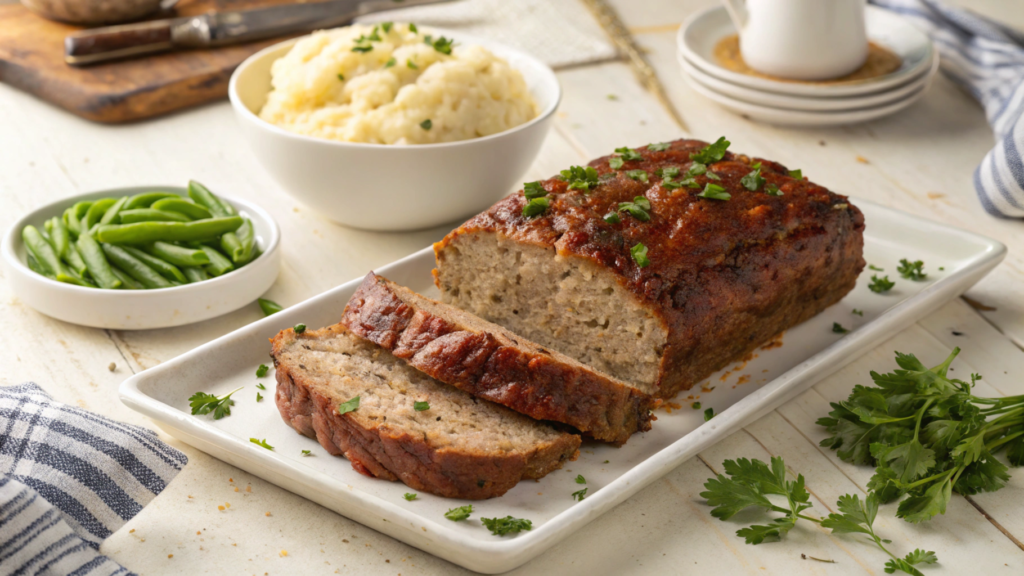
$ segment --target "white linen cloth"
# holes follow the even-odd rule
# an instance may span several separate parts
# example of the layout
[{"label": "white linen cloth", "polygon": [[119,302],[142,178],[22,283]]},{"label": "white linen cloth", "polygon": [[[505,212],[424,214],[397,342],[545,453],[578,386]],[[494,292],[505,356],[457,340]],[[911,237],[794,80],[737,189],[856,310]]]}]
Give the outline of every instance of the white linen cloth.
[{"label": "white linen cloth", "polygon": [[617,51],[586,6],[578,0],[462,0],[443,4],[396,9],[359,17],[356,21],[360,23],[378,23],[387,21],[410,22],[420,25],[451,29],[497,42],[527,53],[555,68],[611,59],[617,57]]}]

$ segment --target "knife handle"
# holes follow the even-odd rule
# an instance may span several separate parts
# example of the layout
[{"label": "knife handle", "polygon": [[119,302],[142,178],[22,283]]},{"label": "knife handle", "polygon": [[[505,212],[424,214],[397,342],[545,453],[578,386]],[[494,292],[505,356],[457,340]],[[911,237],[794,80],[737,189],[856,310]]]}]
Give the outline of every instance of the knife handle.
[{"label": "knife handle", "polygon": [[98,28],[74,33],[65,38],[65,63],[75,66],[80,66],[168,50],[172,48],[172,20],[156,20],[147,22]]}]

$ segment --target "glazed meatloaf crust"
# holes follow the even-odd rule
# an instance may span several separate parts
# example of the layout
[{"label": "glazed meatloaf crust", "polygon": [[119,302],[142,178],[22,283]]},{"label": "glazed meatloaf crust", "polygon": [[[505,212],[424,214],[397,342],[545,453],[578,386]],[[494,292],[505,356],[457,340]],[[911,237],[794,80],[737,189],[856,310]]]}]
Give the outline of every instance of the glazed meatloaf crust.
[{"label": "glazed meatloaf crust", "polygon": [[[590,162],[597,174],[588,179],[581,169],[531,185],[531,196],[546,193],[547,206],[539,215],[524,216],[527,200],[522,192],[509,196],[455,230],[435,246],[436,259],[435,280],[444,300],[660,397],[669,398],[752,351],[782,331],[811,318],[849,293],[863,267],[863,215],[849,200],[803,178],[794,178],[780,163],[726,152],[717,154],[703,141],[680,140],[620,152]],[[706,162],[696,166],[692,154]]]},{"label": "glazed meatloaf crust", "polygon": [[[293,329],[284,330],[271,340],[277,380],[276,401],[283,420],[300,433],[317,439],[330,454],[346,456],[356,471],[372,477],[403,482],[414,489],[446,497],[481,500],[502,495],[522,479],[539,478],[577,457],[581,437],[561,431],[438,382],[405,364],[387,351],[350,333],[345,327],[340,324],[296,335]],[[339,415],[338,406],[359,397],[357,409]]]},{"label": "glazed meatloaf crust", "polygon": [[650,396],[625,383],[600,373],[556,351],[537,345],[487,321],[461,310],[419,295],[371,272],[348,302],[341,321],[352,332],[383,347],[431,377],[482,398],[505,406],[539,420],[551,420],[568,424],[596,439],[622,445],[635,432],[649,430],[656,401]]}]

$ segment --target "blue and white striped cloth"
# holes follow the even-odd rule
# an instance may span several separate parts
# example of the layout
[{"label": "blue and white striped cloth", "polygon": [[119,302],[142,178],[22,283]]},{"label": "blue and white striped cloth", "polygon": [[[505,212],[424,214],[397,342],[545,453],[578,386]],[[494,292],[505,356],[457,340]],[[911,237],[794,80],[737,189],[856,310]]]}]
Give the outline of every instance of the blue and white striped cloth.
[{"label": "blue and white striped cloth", "polygon": [[[972,94],[983,106],[996,138],[996,146],[985,157],[974,173],[974,185],[979,198],[986,211],[995,216],[1024,218],[1024,34],[968,11],[949,7],[935,0],[871,0],[872,4],[901,14],[929,34],[940,54],[942,71]],[[1015,9],[1023,9],[1020,0],[1016,0]],[[1009,1],[1006,9],[1015,4]]]},{"label": "blue and white striped cloth", "polygon": [[0,388],[0,575],[129,575],[127,570],[98,552],[101,543],[149,503],[188,462],[184,454],[160,441],[152,430],[114,421],[80,408],[54,401],[38,385],[30,383]]}]

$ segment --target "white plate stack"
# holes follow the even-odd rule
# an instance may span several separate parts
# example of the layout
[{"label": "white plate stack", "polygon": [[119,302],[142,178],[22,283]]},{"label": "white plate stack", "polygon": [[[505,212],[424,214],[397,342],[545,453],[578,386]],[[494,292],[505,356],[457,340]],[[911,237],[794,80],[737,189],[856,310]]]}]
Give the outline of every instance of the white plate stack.
[{"label": "white plate stack", "polygon": [[901,58],[901,66],[892,72],[870,79],[846,82],[826,83],[789,82],[735,72],[718,64],[714,55],[715,46],[724,38],[737,34],[725,8],[717,7],[695,14],[681,26],[677,37],[678,59],[688,83],[696,91],[732,111],[754,120],[774,124],[796,126],[826,126],[850,124],[876,119],[903,109],[922,97],[939,67],[939,56],[928,37],[899,16],[882,9],[868,6],[866,14],[867,33],[872,42],[890,50]]}]

